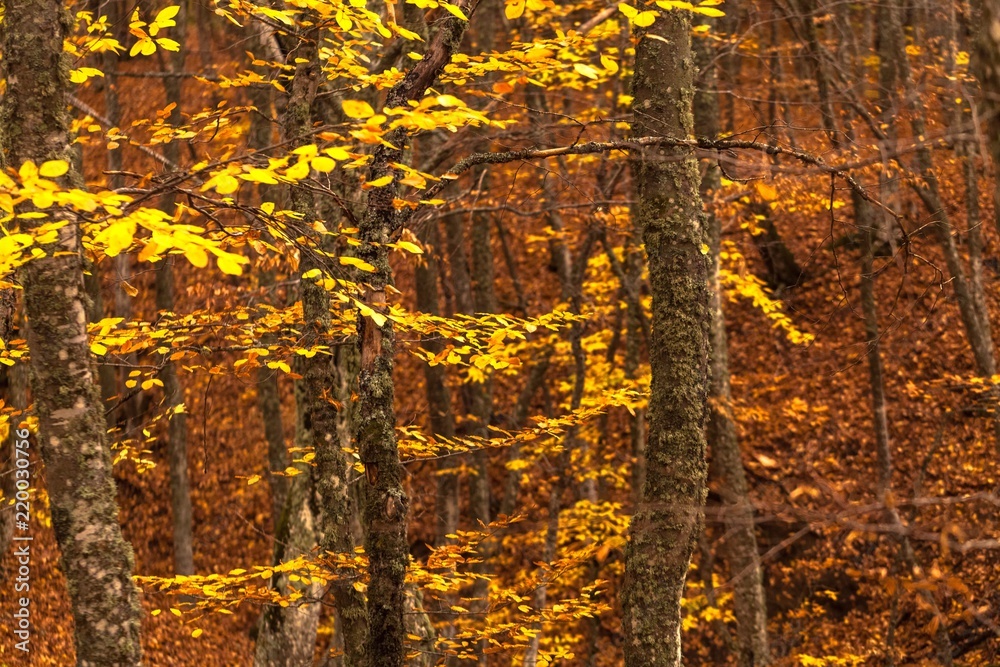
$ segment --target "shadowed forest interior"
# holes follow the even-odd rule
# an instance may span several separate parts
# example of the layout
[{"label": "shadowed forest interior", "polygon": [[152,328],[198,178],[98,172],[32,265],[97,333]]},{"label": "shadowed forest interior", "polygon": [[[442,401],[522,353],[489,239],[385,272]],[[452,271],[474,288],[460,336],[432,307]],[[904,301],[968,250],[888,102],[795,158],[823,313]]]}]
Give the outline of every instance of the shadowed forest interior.
[{"label": "shadowed forest interior", "polygon": [[1000,666],[1000,375],[993,335],[1000,299],[1000,0],[116,0],[4,0],[0,33],[0,488],[0,665],[372,667]]}]

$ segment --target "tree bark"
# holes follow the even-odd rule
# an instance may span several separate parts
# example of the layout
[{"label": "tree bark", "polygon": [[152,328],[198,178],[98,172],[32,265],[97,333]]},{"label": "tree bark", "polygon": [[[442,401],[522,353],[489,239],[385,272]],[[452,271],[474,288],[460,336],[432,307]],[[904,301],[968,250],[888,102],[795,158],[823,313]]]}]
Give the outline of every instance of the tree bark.
[{"label": "tree bark", "polygon": [[[322,551],[348,553],[353,551],[351,497],[347,480],[348,464],[342,448],[338,410],[326,395],[332,388],[336,393],[340,383],[334,355],[318,354],[310,358],[297,359],[296,368],[302,376],[296,394],[299,419],[298,438],[314,447],[315,474],[297,476],[289,494],[285,514],[292,523],[287,530],[301,532],[304,537],[301,547],[287,557],[294,557],[316,545],[317,530]],[[313,28],[289,55],[288,61],[297,63],[283,120],[284,137],[292,146],[307,143],[321,74],[318,56],[319,32]],[[364,664],[367,631],[364,599],[347,578],[336,576],[331,586],[344,636],[344,667],[359,667]],[[258,639],[258,646],[277,642],[300,647],[301,658],[285,657],[287,665],[299,664],[313,653],[320,606],[314,603],[305,610],[274,610],[271,615],[284,617],[272,626],[274,631]],[[330,298],[325,289],[314,281],[303,279],[300,288],[304,320],[302,344],[307,347],[322,344],[330,327]],[[289,206],[307,221],[316,219],[317,205],[309,188],[293,187],[289,194]],[[316,248],[302,248],[300,270],[304,273],[323,266],[316,249],[325,248],[325,240],[314,235],[311,242]],[[320,497],[319,525],[312,531],[306,529],[316,521],[311,509],[313,491]],[[266,613],[262,620],[262,629],[268,627]],[[311,545],[305,537],[310,531]],[[320,592],[314,585],[312,595]]]},{"label": "tree bark", "polygon": [[[651,384],[644,500],[632,518],[622,594],[625,667],[677,667],[681,661],[681,599],[692,553],[697,541],[706,490],[705,427],[710,316],[708,281],[710,267],[706,251],[707,237],[699,192],[699,170],[692,150],[654,147],[634,154],[633,174],[635,193],[634,219],[644,235],[653,301],[650,348]],[[689,17],[685,11],[665,11],[648,30],[638,33],[633,88],[634,136],[664,135],[686,137],[693,133],[692,102],[694,91]]]},{"label": "tree bark", "polygon": [[[755,531],[754,507],[751,501],[733,416],[727,336],[719,274],[719,261],[721,242],[721,223],[715,215],[708,213],[711,262],[710,284],[711,338],[710,378],[707,437],[711,452],[710,474],[717,484],[724,503],[722,511],[726,533],[724,549],[734,583],[734,612],[736,617],[739,652],[739,664],[743,667],[759,667],[771,664],[763,577]],[[704,69],[694,103],[695,124],[699,134],[712,139],[719,135],[719,111],[714,70]],[[717,163],[709,162],[701,182],[702,194],[707,197],[721,186],[720,171]],[[710,68],[711,53],[704,38],[698,38],[695,50],[700,62]]]},{"label": "tree bark", "polygon": [[[976,303],[976,298],[954,238],[952,225],[940,191],[940,185],[935,172],[931,151],[927,146],[921,146],[916,153],[915,167],[921,179],[911,185],[924,204],[929,214],[934,217],[934,229],[942,249],[955,292],[956,299],[969,343],[972,350],[977,372],[988,378],[997,372],[989,320],[983,317]],[[898,81],[907,92],[909,98],[906,103],[911,113],[911,128],[914,136],[926,136],[926,126],[923,108],[912,90],[912,79],[905,50],[902,21],[899,7],[888,5],[879,5],[879,21],[882,31],[895,51],[892,55]]]},{"label": "tree bark", "polygon": [[[78,665],[138,665],[141,657],[139,593],[131,578],[134,563],[132,549],[121,535],[110,451],[105,438],[106,425],[89,350],[80,233],[76,219],[60,229],[58,241],[46,248],[47,256],[27,263],[23,275],[25,309],[30,326],[29,341],[34,402],[39,419],[39,442],[46,471],[53,527],[61,553],[61,566],[66,578],[74,615],[77,661]],[[8,165],[59,159],[71,162],[66,95],[68,83],[68,64],[64,57],[63,42],[69,32],[69,17],[59,0],[8,0],[5,5],[3,52],[8,87],[2,110],[3,141]],[[25,218],[22,224],[28,231],[39,222]],[[71,171],[62,184],[80,179]]]},{"label": "tree bark", "polygon": [[[358,337],[361,359],[358,387],[359,418],[357,425],[357,442],[365,469],[368,488],[364,495],[365,549],[369,557],[368,620],[368,658],[370,667],[401,667],[405,662],[405,576],[409,559],[406,524],[409,502],[403,486],[403,473],[395,432],[393,361],[395,343],[392,319],[378,320],[358,313]],[[398,225],[393,202],[398,188],[394,182],[369,191],[367,207],[359,226],[359,257],[376,268],[367,276],[366,305],[379,313],[386,309],[386,288],[393,282],[386,244]],[[433,83],[462,41],[468,22],[453,16],[440,19],[438,29],[422,59],[388,93],[384,107],[401,107],[411,100],[419,99]],[[402,160],[407,137],[406,130],[399,128],[387,134],[386,140],[392,147],[381,145],[375,149],[368,176],[370,182],[392,173],[391,163]],[[469,16],[473,3],[469,0],[461,0],[453,6]]]},{"label": "tree bark", "polygon": [[[173,540],[175,573],[187,576],[194,573],[193,540],[193,512],[190,494],[187,448],[188,437],[186,412],[178,411],[184,404],[184,391],[178,375],[176,364],[166,359],[162,372],[165,406],[170,412],[168,438],[171,499],[173,518]],[[172,257],[167,256],[162,260],[155,277],[157,309],[162,312],[173,312],[175,305],[175,294]],[[184,121],[181,111],[181,77],[166,77],[164,83],[167,104],[175,104],[170,114],[170,123],[179,127]],[[177,72],[184,71],[185,48],[184,41],[187,18],[185,7],[181,2],[181,10],[175,18],[177,25],[174,33],[181,45],[180,50],[168,60],[168,70]],[[164,157],[177,165],[180,161],[180,144],[175,140],[164,145],[163,151]],[[172,215],[176,197],[172,194],[165,197],[162,204],[165,212]]]},{"label": "tree bark", "polygon": [[[421,312],[435,315],[440,314],[438,282],[439,270],[438,225],[434,222],[420,226],[419,239],[425,248],[424,261],[415,268],[415,283],[417,307]],[[434,435],[449,439],[455,437],[455,423],[450,391],[446,383],[445,365],[424,364],[423,368],[431,431]],[[459,513],[459,476],[451,470],[453,465],[449,459],[442,459],[438,466],[436,509],[436,547],[453,542],[447,535],[454,534],[458,527]],[[429,336],[421,343],[425,350],[435,354],[440,353],[444,348],[439,337]]]},{"label": "tree bark", "polygon": [[975,45],[975,55],[972,65],[973,71],[980,82],[981,90],[980,106],[984,132],[992,159],[994,171],[994,188],[995,226],[1000,232],[1000,0],[980,0],[978,3],[981,11],[980,26]]}]

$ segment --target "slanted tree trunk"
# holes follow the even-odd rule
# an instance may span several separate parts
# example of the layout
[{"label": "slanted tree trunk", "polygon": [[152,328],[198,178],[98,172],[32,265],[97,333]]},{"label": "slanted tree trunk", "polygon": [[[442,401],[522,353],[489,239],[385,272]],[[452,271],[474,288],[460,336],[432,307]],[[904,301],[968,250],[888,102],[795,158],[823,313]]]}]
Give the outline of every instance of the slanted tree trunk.
[{"label": "slanted tree trunk", "polygon": [[[976,305],[976,297],[964,263],[958,251],[950,218],[940,191],[940,184],[935,173],[931,151],[926,145],[916,150],[915,170],[921,178],[911,184],[934,220],[934,228],[943,252],[968,340],[972,350],[977,372],[988,378],[997,372],[989,321]],[[907,56],[900,8],[891,4],[879,5],[879,26],[895,53],[884,54],[893,59],[899,83],[907,96],[905,105],[910,111],[912,132],[914,136],[927,136],[925,116],[919,97],[914,93]]]},{"label": "slanted tree trunk", "polygon": [[[89,348],[79,225],[70,218],[55,243],[45,247],[46,257],[29,261],[23,272],[25,309],[30,326],[29,341],[34,402],[39,421],[39,443],[45,467],[53,526],[61,554],[61,567],[67,581],[75,625],[76,657],[78,665],[137,665],[141,662],[139,590],[132,581],[133,552],[120,531],[110,451],[105,436],[105,421]],[[66,95],[69,68],[62,47],[69,30],[69,16],[59,0],[8,0],[5,4],[3,49],[7,88],[2,109],[3,146],[7,164],[18,165],[29,159],[38,164],[52,159],[71,162]],[[80,184],[78,176],[71,171],[61,182]],[[23,219],[22,226],[28,232],[41,221]]]},{"label": "slanted tree trunk", "polygon": [[[714,214],[708,213],[708,221],[712,267],[710,277],[711,343],[709,403],[707,436],[711,452],[711,476],[717,484],[724,503],[722,511],[726,533],[724,549],[734,583],[734,610],[737,623],[740,667],[758,667],[771,664],[767,627],[767,615],[762,573],[755,531],[754,510],[750,497],[733,415],[727,338],[719,277],[719,261],[721,241],[721,223]],[[714,140],[719,134],[719,112],[715,73],[710,63],[713,54],[704,38],[698,38],[695,48],[700,63],[704,66],[694,104],[695,123],[699,134]],[[706,196],[722,187],[718,164],[710,161],[701,182],[702,193]]]},{"label": "slanted tree trunk", "polygon": [[[708,282],[710,265],[705,249],[708,240],[699,193],[700,174],[691,149],[657,147],[640,150],[634,155],[633,172],[636,203],[633,208],[635,224],[642,230],[648,262],[653,305],[650,345],[651,380],[644,499],[631,520],[622,595],[625,667],[677,667],[681,662],[681,599],[693,550],[697,542],[706,490],[705,429],[710,315]],[[633,87],[633,135],[687,137],[693,133],[692,102],[694,91],[689,15],[683,11],[664,11],[652,26],[638,34]]]}]

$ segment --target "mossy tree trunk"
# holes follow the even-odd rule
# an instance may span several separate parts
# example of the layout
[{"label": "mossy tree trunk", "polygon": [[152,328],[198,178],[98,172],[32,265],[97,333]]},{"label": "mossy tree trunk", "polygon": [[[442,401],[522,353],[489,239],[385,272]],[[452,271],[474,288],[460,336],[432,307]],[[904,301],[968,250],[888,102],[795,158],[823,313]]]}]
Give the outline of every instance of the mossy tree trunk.
[{"label": "mossy tree trunk", "polygon": [[[370,667],[401,667],[405,662],[405,576],[409,559],[406,525],[409,501],[403,485],[403,473],[395,432],[393,361],[396,343],[391,319],[378,319],[358,313],[358,334],[361,362],[358,380],[359,417],[357,423],[357,444],[366,473],[367,489],[364,495],[365,549],[369,557],[368,618],[369,626],[367,659]],[[359,226],[359,257],[376,268],[367,277],[365,301],[378,314],[386,310],[386,291],[392,282],[387,243],[399,224],[393,202],[397,193],[395,182],[369,191],[367,206]],[[422,97],[460,46],[468,21],[449,16],[439,21],[437,30],[423,57],[387,94],[384,107],[397,108]],[[387,144],[376,147],[367,177],[372,181],[393,173],[392,163],[402,161],[408,137],[402,127],[387,134]],[[461,0],[453,6],[469,16],[474,4],[468,0]]]},{"label": "mossy tree trunk", "polygon": [[[23,273],[25,308],[30,327],[29,338],[31,382],[39,427],[39,443],[45,467],[53,526],[61,554],[61,566],[67,581],[74,617],[77,660],[78,665],[139,665],[141,656],[139,594],[132,580],[133,552],[120,530],[110,451],[106,443],[105,421],[89,348],[80,231],[76,220],[69,219],[54,243],[45,248],[47,256],[27,263]],[[71,20],[59,0],[8,0],[5,4],[3,48],[7,90],[2,109],[3,145],[7,165],[58,159],[71,162],[67,106],[68,66],[62,46]],[[71,171],[62,181],[80,183],[79,176]],[[24,219],[26,231],[40,221]]]},{"label": "mossy tree trunk", "polygon": [[[310,358],[297,359],[296,369],[303,377],[297,386],[298,432],[299,445],[311,444],[315,451],[315,469],[312,475],[298,475],[291,486],[280,526],[287,535],[303,535],[294,551],[281,554],[282,558],[292,558],[316,545],[317,532],[322,551],[349,552],[353,551],[351,497],[347,480],[348,465],[340,437],[341,420],[336,407],[327,397],[331,390],[339,394],[340,381],[335,354],[318,354]],[[312,605],[310,610],[273,610],[262,618],[262,630],[272,630],[258,638],[258,664],[269,664],[267,660],[285,660],[276,664],[306,664],[310,662],[315,643],[319,605]],[[289,54],[288,61],[295,64],[295,72],[283,120],[283,136],[292,146],[308,143],[317,91],[322,73],[318,56],[319,33],[315,29],[303,36],[303,41]],[[331,586],[344,633],[344,667],[361,667],[364,663],[367,630],[364,599],[347,578],[335,579]],[[311,347],[329,341],[330,317],[330,299],[325,289],[313,280],[302,280],[300,289],[303,311],[303,347]],[[289,207],[302,215],[307,223],[317,218],[317,203],[311,191],[304,187],[291,187],[289,194]],[[319,250],[328,250],[328,243],[317,235],[310,239],[312,246],[301,248],[300,270],[304,273],[316,268],[323,270],[326,262]],[[314,492],[319,502],[318,523],[312,509]],[[295,649],[296,658],[282,653],[281,644]],[[280,548],[281,536],[279,531],[276,549]]]},{"label": "mossy tree trunk", "polygon": [[[701,524],[701,512],[706,492],[705,427],[710,315],[709,306],[707,236],[699,192],[700,176],[694,152],[685,148],[652,147],[634,153],[633,176],[636,202],[632,213],[645,241],[653,303],[650,346],[651,386],[648,415],[647,471],[643,499],[631,521],[622,594],[625,667],[675,667],[681,664],[681,602],[686,576]],[[694,60],[691,52],[689,16],[684,11],[665,11],[651,27],[637,35],[632,129],[633,135],[687,137],[694,133],[692,112]]]}]

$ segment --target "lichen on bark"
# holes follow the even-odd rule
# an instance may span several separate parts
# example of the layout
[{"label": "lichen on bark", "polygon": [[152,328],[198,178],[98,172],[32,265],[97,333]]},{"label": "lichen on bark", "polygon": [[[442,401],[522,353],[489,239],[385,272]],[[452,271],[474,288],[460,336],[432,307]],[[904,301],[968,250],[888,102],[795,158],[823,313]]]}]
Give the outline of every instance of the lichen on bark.
[{"label": "lichen on bark", "polygon": [[[642,501],[632,519],[622,594],[625,665],[629,667],[675,667],[681,663],[681,599],[693,549],[700,530],[706,476],[704,424],[708,375],[709,309],[707,237],[699,192],[700,174],[691,148],[647,147],[633,153],[633,175],[636,203],[633,208],[633,221],[641,230],[646,249],[653,301],[650,345],[651,387],[648,415],[647,473]],[[638,35],[633,86],[633,135],[687,137],[693,133],[692,105],[694,64],[690,46],[690,24],[686,11],[663,11],[654,24]]]},{"label": "lichen on bark", "polygon": [[[94,380],[95,367],[89,349],[82,254],[78,222],[70,217],[54,243],[45,247],[46,256],[32,260],[23,269],[25,309],[30,326],[28,343],[31,355],[31,383],[39,425],[38,441],[44,462],[52,519],[73,611],[78,666],[139,665],[141,656],[139,593],[131,578],[134,563],[132,550],[120,531],[111,457],[100,395]],[[7,90],[2,109],[4,159],[9,165],[58,159],[71,163],[67,107],[68,69],[62,45],[70,24],[62,3],[57,0],[8,0],[5,4],[3,48]],[[24,231],[46,220],[23,219]],[[64,180],[81,186],[79,176],[71,171]]]}]

